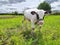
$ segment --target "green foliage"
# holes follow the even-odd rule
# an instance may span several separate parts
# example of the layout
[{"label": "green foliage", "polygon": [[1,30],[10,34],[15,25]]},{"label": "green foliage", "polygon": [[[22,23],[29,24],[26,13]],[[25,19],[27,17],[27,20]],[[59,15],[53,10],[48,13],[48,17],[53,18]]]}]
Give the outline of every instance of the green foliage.
[{"label": "green foliage", "polygon": [[9,13],[0,13],[0,15],[24,15],[22,13],[18,13],[16,10],[15,12]]},{"label": "green foliage", "polygon": [[48,5],[48,3],[44,1],[43,3],[39,4],[38,9],[42,9],[46,11],[51,11],[51,7],[49,3]]},{"label": "green foliage", "polygon": [[2,18],[2,20],[0,17],[0,45],[60,45],[60,16],[58,15],[59,16],[52,15],[48,15],[50,16],[45,16],[44,23],[44,24],[40,30],[39,32],[39,29],[38,29],[36,24],[36,28],[32,36],[31,31],[31,30],[29,26],[28,25],[29,28],[28,29],[24,29],[24,26],[22,29],[22,24],[23,16],[19,16],[12,18],[5,18],[7,19]]},{"label": "green foliage", "polygon": [[13,13],[13,14],[18,15],[18,12],[16,11],[14,12]]},{"label": "green foliage", "polygon": [[59,13],[55,12],[57,13],[53,13],[50,15],[60,15],[60,13]]}]

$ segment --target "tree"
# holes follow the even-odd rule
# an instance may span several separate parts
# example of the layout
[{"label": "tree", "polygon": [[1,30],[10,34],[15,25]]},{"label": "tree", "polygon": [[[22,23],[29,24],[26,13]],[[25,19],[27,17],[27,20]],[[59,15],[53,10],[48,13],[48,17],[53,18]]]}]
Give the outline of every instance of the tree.
[{"label": "tree", "polygon": [[51,8],[50,4],[44,1],[43,3],[39,4],[38,9],[42,9],[48,12],[52,11],[51,10]]},{"label": "tree", "polygon": [[16,11],[13,13],[17,15],[19,13]]}]

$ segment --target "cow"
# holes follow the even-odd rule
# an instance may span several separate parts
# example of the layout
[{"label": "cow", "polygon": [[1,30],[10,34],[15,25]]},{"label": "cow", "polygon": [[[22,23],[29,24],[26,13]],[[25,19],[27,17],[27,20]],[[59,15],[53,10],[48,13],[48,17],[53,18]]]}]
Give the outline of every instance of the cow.
[{"label": "cow", "polygon": [[32,30],[36,29],[35,28],[34,24],[37,24],[41,27],[43,25],[44,21],[44,15],[45,11],[44,10],[34,9],[27,9],[29,10],[25,10],[24,13],[24,18],[22,22],[23,24],[24,20],[29,20],[31,23]]}]

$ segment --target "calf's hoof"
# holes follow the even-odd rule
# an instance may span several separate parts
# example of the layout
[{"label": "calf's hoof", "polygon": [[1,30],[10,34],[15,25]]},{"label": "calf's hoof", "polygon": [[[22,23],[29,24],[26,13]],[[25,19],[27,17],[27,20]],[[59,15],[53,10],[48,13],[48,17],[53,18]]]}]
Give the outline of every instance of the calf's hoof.
[{"label": "calf's hoof", "polygon": [[35,28],[32,28],[33,31]]}]

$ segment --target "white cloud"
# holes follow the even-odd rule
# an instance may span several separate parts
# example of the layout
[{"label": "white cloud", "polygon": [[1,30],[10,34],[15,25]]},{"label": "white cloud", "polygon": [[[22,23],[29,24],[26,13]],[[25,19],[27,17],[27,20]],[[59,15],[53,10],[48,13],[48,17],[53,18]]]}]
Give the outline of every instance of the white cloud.
[{"label": "white cloud", "polygon": [[[37,7],[39,3],[43,2],[45,0],[26,0],[26,2],[17,3],[13,4],[6,4],[0,7],[0,13],[2,10],[3,14],[5,12],[9,12],[16,11],[21,12],[25,9],[24,8],[28,7],[31,8],[36,8]],[[2,0],[5,1],[10,1],[8,0]]]},{"label": "white cloud", "polygon": [[4,0],[0,0],[1,1],[6,1]]},{"label": "white cloud", "polygon": [[53,7],[57,7],[56,6],[60,5],[60,2],[53,2],[55,3],[51,3],[52,8]]},{"label": "white cloud", "polygon": [[60,10],[60,1],[56,1],[58,2],[51,3],[51,5],[52,9],[50,10]]}]

